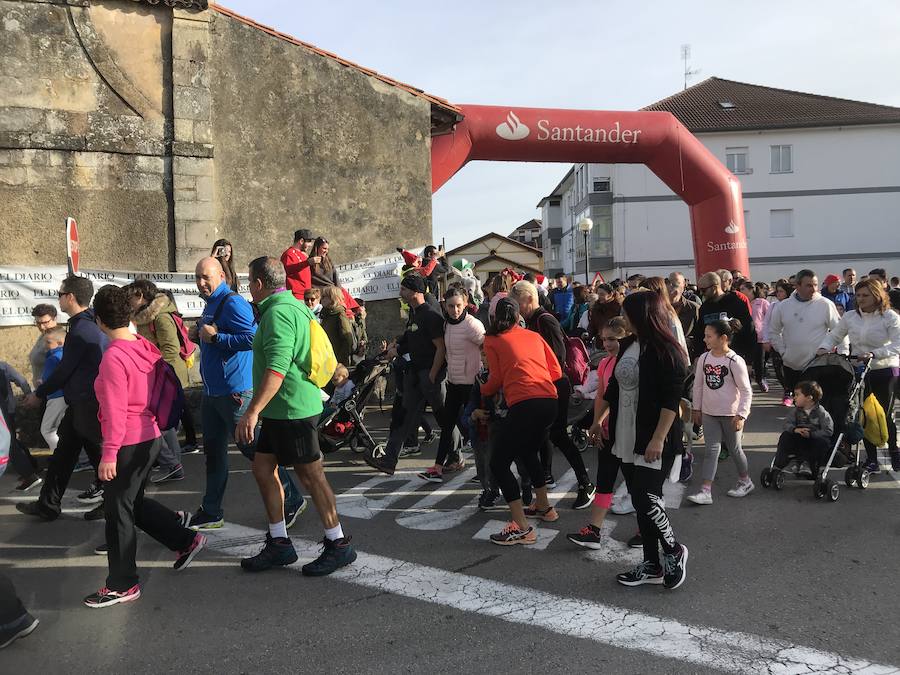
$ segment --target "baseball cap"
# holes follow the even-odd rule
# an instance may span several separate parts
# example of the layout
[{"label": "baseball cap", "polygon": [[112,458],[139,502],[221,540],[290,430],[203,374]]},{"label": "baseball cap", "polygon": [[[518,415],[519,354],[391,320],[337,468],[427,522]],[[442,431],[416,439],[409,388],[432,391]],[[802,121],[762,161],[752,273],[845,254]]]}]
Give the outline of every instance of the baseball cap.
[{"label": "baseball cap", "polygon": [[827,286],[835,282],[839,282],[841,280],[839,276],[835,274],[830,274],[824,278],[824,285]]},{"label": "baseball cap", "polygon": [[302,239],[309,241],[315,238],[314,237],[311,230],[304,228],[302,228],[295,231],[294,236],[294,242]]},{"label": "baseball cap", "polygon": [[410,274],[405,276],[401,282],[401,287],[411,290],[417,293],[425,293],[426,289],[424,279],[418,274]]}]

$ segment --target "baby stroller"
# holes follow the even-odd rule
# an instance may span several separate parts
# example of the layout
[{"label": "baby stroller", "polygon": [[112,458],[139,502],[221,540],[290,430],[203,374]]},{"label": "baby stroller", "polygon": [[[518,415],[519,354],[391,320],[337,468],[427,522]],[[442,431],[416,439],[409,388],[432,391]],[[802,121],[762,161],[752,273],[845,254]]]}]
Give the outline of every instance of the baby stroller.
[{"label": "baby stroller", "polygon": [[354,369],[349,378],[355,383],[355,388],[350,396],[339,404],[337,408],[322,418],[319,423],[318,428],[320,447],[323,453],[327,454],[335,452],[348,445],[353,452],[359,453],[376,451],[377,444],[365,426],[363,419],[366,405],[377,385],[380,378],[386,378],[390,370],[390,363],[377,358],[363,360]]},{"label": "baby stroller", "polygon": [[[862,362],[840,354],[828,353],[817,357],[805,368],[801,376],[801,380],[815,380],[821,387],[824,393],[820,403],[832,417],[835,426],[831,453],[821,472],[815,476],[813,492],[816,499],[824,499],[833,502],[839,500],[840,486],[828,477],[838,452],[844,444],[854,449],[855,461],[845,470],[845,482],[848,487],[856,486],[864,490],[869,485],[869,472],[860,466],[861,454],[855,449],[862,439],[862,427],[860,423],[864,391],[864,382],[869,369],[870,361]],[[774,486],[777,491],[784,487],[785,472],[774,470],[774,457],[772,464],[762,471],[761,480],[763,487]]]},{"label": "baby stroller", "polygon": [[584,398],[573,394],[570,398],[567,413],[567,426],[570,438],[579,452],[583,452],[589,447],[588,429],[589,431],[593,419],[594,399]]}]

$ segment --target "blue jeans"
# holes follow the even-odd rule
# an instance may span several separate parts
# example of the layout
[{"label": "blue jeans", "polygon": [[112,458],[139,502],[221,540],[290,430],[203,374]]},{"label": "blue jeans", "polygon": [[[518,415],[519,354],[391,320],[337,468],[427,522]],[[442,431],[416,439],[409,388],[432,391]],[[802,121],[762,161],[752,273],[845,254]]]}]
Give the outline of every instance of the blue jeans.
[{"label": "blue jeans", "polygon": [[[223,517],[222,502],[228,479],[228,446],[229,438],[234,438],[236,424],[246,410],[252,397],[252,391],[246,391],[226,396],[202,396],[201,416],[204,450],[206,457],[206,491],[202,504],[203,511],[209,515],[219,518]],[[303,499],[289,472],[283,467],[279,467],[278,471],[285,497],[285,510],[290,511],[297,507]],[[247,446],[237,442],[238,448],[244,456],[252,461],[254,454],[254,445]]]}]

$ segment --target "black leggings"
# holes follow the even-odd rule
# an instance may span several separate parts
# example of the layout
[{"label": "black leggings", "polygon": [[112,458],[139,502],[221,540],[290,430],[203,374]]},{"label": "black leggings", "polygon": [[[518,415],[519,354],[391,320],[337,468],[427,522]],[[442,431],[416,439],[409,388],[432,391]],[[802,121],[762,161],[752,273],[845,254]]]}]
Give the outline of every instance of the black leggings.
[{"label": "black leggings", "polygon": [[468,433],[459,421],[461,410],[468,404],[473,384],[455,384],[447,382],[443,417],[440,421],[441,427],[440,441],[435,461],[435,465],[444,465],[453,444],[453,428],[458,425],[463,434]]},{"label": "black leggings", "polygon": [[197,444],[196,428],[194,423],[192,411],[185,405],[181,421],[182,425],[182,429],[185,435],[185,444],[196,446]]},{"label": "black leggings", "polygon": [[615,483],[621,464],[621,460],[615,455],[614,455],[608,440],[602,442],[598,450],[598,461],[596,483],[596,488],[597,494],[612,494],[614,489]]},{"label": "black leggings", "polygon": [[557,413],[557,404],[554,399],[541,398],[524,400],[510,407],[506,418],[500,428],[498,442],[493,449],[490,461],[491,472],[508,504],[521,498],[519,484],[511,470],[511,464],[515,459],[518,467],[528,473],[533,489],[545,486],[544,473],[539,457],[539,452],[546,439],[551,425]]},{"label": "black leggings", "polygon": [[554,383],[557,390],[557,410],[555,418],[550,430],[548,439],[541,449],[541,461],[546,476],[552,475],[552,457],[554,444],[560,450],[574,471],[579,485],[584,486],[590,482],[584,462],[579,452],[567,432],[567,424],[568,406],[571,393],[571,386],[568,378],[564,377]]},{"label": "black leggings", "polygon": [[[887,368],[870,371],[865,381],[865,397],[873,393],[885,412],[888,435],[888,448],[890,452],[896,452],[898,448],[897,441],[897,431],[893,416],[893,410],[896,384],[898,378],[893,373],[893,369]],[[864,439],[864,445],[866,450],[868,462],[877,462],[877,448],[869,441]]]},{"label": "black leggings", "polygon": [[659,566],[659,545],[667,553],[675,553],[679,547],[662,502],[662,489],[664,481],[671,471],[674,461],[674,454],[663,456],[661,470],[622,462],[621,466],[636,513],[639,529],[643,542],[644,560]]}]

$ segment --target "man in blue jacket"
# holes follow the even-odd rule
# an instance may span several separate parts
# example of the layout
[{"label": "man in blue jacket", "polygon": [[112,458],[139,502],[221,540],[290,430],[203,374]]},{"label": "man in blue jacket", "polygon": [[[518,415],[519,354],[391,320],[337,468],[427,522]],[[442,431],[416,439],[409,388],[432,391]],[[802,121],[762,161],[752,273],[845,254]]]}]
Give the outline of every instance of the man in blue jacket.
[{"label": "man in blue jacket", "polygon": [[566,275],[558,272],[555,277],[555,287],[549,291],[549,298],[553,308],[553,312],[559,321],[564,321],[567,317],[574,303],[574,298],[573,291],[568,283]]},{"label": "man in blue jacket", "polygon": [[[36,502],[17,504],[17,510],[48,520],[55,520],[61,512],[61,499],[67,487],[79,455],[83,447],[95,469],[99,465],[101,435],[98,414],[99,405],[94,392],[94,383],[108,340],[95,322],[93,309],[89,306],[95,290],[89,278],[70,275],[62,283],[58,293],[60,309],[69,315],[69,329],[65,340],[62,360],[52,375],[24,400],[26,406],[35,407],[50,394],[61,389],[68,407],[58,428],[59,442],[52,455],[40,496]],[[102,518],[103,503],[85,516],[89,519]],[[92,499],[102,495],[102,488],[93,488]]]},{"label": "man in blue jacket", "polygon": [[[230,437],[234,438],[236,424],[248,407],[253,395],[252,372],[252,347],[256,326],[253,309],[249,302],[227,285],[223,268],[217,259],[208,256],[198,263],[195,273],[197,289],[207,304],[198,323],[198,338],[200,342],[200,364],[203,386],[201,417],[206,465],[207,486],[202,505],[188,523],[195,531],[221,528],[225,524],[222,503],[228,479],[228,460],[227,449]],[[285,520],[289,528],[306,507],[306,502],[284,468],[278,468],[285,495]],[[239,450],[252,461],[254,446],[238,443]]]}]

